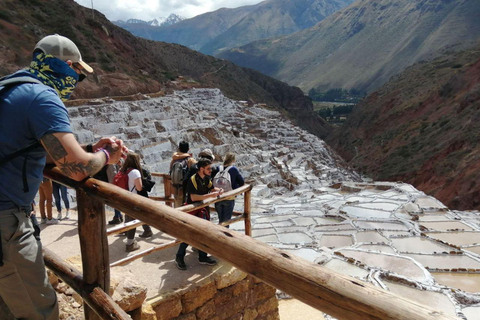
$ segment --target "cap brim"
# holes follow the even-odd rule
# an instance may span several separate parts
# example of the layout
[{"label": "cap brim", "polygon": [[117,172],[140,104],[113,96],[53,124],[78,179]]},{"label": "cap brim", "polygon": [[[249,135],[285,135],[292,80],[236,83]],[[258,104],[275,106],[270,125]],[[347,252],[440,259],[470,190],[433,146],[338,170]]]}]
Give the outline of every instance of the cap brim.
[{"label": "cap brim", "polygon": [[93,68],[89,66],[89,65],[82,61],[78,61],[78,65],[79,63],[85,70],[86,71],[89,73],[93,73]]}]

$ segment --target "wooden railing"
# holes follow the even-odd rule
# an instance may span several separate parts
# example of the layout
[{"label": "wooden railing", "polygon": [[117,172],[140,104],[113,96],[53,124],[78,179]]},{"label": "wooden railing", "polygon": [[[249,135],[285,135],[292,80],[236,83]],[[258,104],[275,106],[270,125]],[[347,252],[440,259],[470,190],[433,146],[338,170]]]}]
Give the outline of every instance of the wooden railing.
[{"label": "wooden railing", "polygon": [[[224,193],[220,198],[213,199],[209,199],[189,205],[176,208],[178,210],[184,212],[190,212],[196,209],[207,207],[215,203],[223,200],[227,198],[244,194],[244,212],[233,212],[234,218],[221,223],[222,226],[226,226],[241,221],[245,221],[245,234],[251,237],[251,217],[250,194],[252,187],[249,185],[245,185],[229,192]],[[174,240],[158,246],[152,247],[114,262],[110,264],[110,267],[121,266],[133,261],[161,250],[168,249],[182,242],[179,240]],[[170,177],[168,174],[152,173],[151,176],[161,177],[163,180],[165,195],[161,197],[155,196],[148,197],[153,200],[165,202],[169,206],[173,204],[172,194],[170,189],[171,183]],[[118,234],[140,226],[145,223],[139,220],[135,220],[124,224],[109,228],[107,231],[107,236]],[[211,210],[215,210],[214,208],[210,208]]]},{"label": "wooden railing", "polygon": [[128,319],[128,315],[124,312],[104,293],[109,291],[109,262],[104,203],[111,206],[164,232],[199,249],[207,252],[231,264],[247,273],[336,318],[345,319],[456,319],[411,300],[401,297],[348,276],[343,275],[304,260],[291,254],[269,246],[248,236],[195,217],[178,210],[119,188],[107,183],[91,178],[81,182],[76,182],[61,175],[58,169],[48,169],[43,173],[49,178],[76,189],[79,215],[79,231],[83,268],[83,276],[69,266],[62,263],[45,249],[44,253],[47,266],[85,299],[85,319],[94,319],[96,314],[103,319]]}]

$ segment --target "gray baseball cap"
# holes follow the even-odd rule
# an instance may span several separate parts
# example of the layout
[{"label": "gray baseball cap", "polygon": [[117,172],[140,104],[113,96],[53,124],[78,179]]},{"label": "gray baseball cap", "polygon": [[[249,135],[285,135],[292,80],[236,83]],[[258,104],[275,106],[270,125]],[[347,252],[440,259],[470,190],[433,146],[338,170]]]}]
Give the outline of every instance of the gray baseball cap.
[{"label": "gray baseball cap", "polygon": [[61,35],[56,34],[47,36],[40,40],[36,45],[34,50],[39,49],[45,53],[53,56],[63,61],[71,60],[73,63],[77,63],[81,65],[88,73],[93,73],[93,68],[91,67],[83,61],[79,50],[73,41]]}]

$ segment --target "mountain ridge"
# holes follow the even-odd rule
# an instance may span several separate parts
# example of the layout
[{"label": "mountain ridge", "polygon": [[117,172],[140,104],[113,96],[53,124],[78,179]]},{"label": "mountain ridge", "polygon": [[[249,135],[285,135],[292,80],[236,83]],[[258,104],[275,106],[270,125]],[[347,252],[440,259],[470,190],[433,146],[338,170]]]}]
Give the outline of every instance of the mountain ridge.
[{"label": "mountain ridge", "polygon": [[134,34],[143,38],[180,44],[207,54],[215,55],[226,48],[242,45],[258,39],[283,34],[288,34],[311,26],[356,0],[267,0],[254,5],[244,6],[231,9],[223,8],[184,20],[174,25],[156,28],[152,27],[129,25],[122,26]]},{"label": "mountain ridge", "polygon": [[480,21],[477,17],[480,12],[480,3],[466,0],[455,1],[447,0],[439,2],[434,0],[423,0],[412,2],[405,0],[392,1],[388,0],[361,0],[335,13],[312,27],[287,36],[259,40],[241,47],[222,52],[219,57],[256,70],[299,87],[306,92],[312,88],[323,91],[333,88],[355,89],[371,92],[389,80],[394,75],[416,62],[430,60],[447,51],[458,51],[466,49],[477,41],[480,30]]}]

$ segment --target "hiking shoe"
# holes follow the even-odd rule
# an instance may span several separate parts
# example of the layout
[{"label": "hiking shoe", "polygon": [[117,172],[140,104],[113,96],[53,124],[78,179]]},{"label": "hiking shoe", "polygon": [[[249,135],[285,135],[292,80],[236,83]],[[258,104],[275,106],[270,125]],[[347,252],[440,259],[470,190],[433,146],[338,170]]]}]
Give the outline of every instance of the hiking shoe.
[{"label": "hiking shoe", "polygon": [[65,220],[70,218],[70,211],[68,208],[66,211],[66,214],[64,218]]},{"label": "hiking shoe", "polygon": [[41,218],[41,220],[40,224],[46,224],[47,222],[47,218]]},{"label": "hiking shoe", "polygon": [[126,247],[126,252],[130,252],[140,249],[140,247],[136,241],[130,245],[127,244]]},{"label": "hiking shoe", "polygon": [[62,220],[62,214],[63,213],[59,212],[58,211],[57,220]]},{"label": "hiking shoe", "polygon": [[110,221],[109,220],[108,224],[113,225],[119,224],[121,223],[123,219],[117,218],[119,217],[115,217]]},{"label": "hiking shoe", "polygon": [[138,236],[142,238],[147,238],[152,236],[153,234],[154,233],[150,230],[146,230],[140,235]]},{"label": "hiking shoe", "polygon": [[184,258],[183,257],[179,257],[177,256],[175,260],[176,264],[178,268],[178,269],[183,270],[187,270],[187,267],[184,261]]},{"label": "hiking shoe", "polygon": [[218,264],[216,263],[218,262],[210,257],[206,257],[208,258],[200,259],[199,258],[199,263],[202,264],[210,265],[212,266]]},{"label": "hiking shoe", "polygon": [[54,224],[58,224],[59,222],[57,219],[53,218],[52,219],[48,219],[46,223],[48,225]]}]

